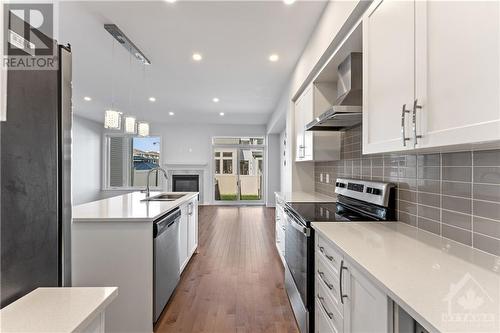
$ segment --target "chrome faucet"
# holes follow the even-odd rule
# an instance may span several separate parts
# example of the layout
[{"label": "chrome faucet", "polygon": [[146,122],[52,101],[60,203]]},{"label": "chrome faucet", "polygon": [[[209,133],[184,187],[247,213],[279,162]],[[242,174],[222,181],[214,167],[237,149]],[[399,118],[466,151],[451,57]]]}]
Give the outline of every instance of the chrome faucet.
[{"label": "chrome faucet", "polygon": [[147,175],[147,183],[145,191],[146,193],[146,198],[149,198],[150,194],[150,176],[152,172],[157,171],[157,172],[160,171],[162,172],[166,180],[168,181],[168,177],[167,173],[163,168],[159,167],[155,167],[155,168],[149,170],[148,174]]}]

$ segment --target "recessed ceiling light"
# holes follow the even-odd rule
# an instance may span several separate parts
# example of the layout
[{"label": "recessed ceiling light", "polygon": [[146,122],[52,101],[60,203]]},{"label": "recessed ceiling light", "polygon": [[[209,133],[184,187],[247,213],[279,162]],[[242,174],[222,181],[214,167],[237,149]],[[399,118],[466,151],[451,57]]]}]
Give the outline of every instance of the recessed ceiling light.
[{"label": "recessed ceiling light", "polygon": [[215,97],[211,100],[215,103],[218,103],[220,101],[219,98]]},{"label": "recessed ceiling light", "polygon": [[294,3],[296,0],[283,0],[283,1],[286,5],[290,5]]},{"label": "recessed ceiling light", "polygon": [[175,115],[175,113],[171,111],[167,114],[169,114],[169,116],[171,116]]},{"label": "recessed ceiling light", "polygon": [[269,61],[273,62],[277,62],[279,59],[279,55],[275,54],[271,54],[269,57]]},{"label": "recessed ceiling light", "polygon": [[156,98],[154,97],[149,97],[149,101],[151,102],[155,102],[156,100]]},{"label": "recessed ceiling light", "polygon": [[86,101],[90,101],[93,99],[91,97],[87,96],[86,95],[83,99]]},{"label": "recessed ceiling light", "polygon": [[219,114],[220,116],[224,116],[226,114],[224,112],[220,112]]},{"label": "recessed ceiling light", "polygon": [[170,3],[174,3],[178,0],[165,0],[166,2]]},{"label": "recessed ceiling light", "polygon": [[199,53],[193,53],[192,57],[194,61],[201,61],[203,58],[201,54]]}]

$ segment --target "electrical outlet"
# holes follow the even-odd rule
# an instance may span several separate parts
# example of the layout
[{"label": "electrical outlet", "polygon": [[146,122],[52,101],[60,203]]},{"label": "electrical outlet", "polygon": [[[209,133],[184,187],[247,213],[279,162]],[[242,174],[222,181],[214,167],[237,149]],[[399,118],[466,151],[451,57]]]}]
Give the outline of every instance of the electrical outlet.
[{"label": "electrical outlet", "polygon": [[329,183],[330,182],[330,178],[328,172],[326,175],[326,183]]}]

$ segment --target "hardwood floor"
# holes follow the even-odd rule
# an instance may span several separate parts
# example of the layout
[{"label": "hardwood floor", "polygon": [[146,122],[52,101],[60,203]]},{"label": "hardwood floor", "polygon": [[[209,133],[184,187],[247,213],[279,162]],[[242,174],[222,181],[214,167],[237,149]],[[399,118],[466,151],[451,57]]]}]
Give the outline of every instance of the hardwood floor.
[{"label": "hardwood floor", "polygon": [[283,281],[284,271],[274,244],[274,209],[262,207],[244,207],[200,206],[199,215],[199,254],[194,256],[182,275],[180,283],[155,328],[155,332],[211,332],[216,333],[235,332],[239,333],[270,332],[298,332],[291,308],[286,295]]}]

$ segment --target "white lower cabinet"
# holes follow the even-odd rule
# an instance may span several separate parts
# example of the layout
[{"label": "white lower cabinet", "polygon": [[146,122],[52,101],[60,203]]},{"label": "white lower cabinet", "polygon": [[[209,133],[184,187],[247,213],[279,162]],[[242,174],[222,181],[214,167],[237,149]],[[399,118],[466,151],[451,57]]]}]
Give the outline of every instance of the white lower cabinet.
[{"label": "white lower cabinet", "polygon": [[194,198],[180,206],[181,214],[181,218],[179,228],[179,257],[180,270],[181,274],[198,246],[198,198]]},{"label": "white lower cabinet", "polygon": [[389,297],[382,292],[366,277],[357,269],[340,253],[330,241],[316,234],[315,268],[315,333],[366,332],[375,332],[380,333],[389,332]]},{"label": "white lower cabinet", "polygon": [[277,200],[275,216],[275,241],[277,249],[283,264],[285,264],[285,258],[284,260],[285,252],[285,240],[286,216],[282,204]]}]

